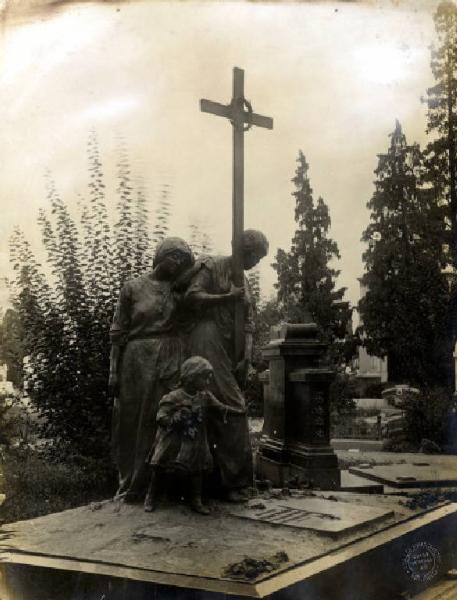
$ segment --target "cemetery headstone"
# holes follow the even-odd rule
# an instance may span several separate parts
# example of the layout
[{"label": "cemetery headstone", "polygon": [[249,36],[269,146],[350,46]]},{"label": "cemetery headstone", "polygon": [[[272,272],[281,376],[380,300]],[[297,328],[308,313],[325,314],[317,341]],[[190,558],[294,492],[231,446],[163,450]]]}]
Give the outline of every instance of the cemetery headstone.
[{"label": "cemetery headstone", "polygon": [[325,363],[327,344],[319,340],[317,324],[309,322],[302,324],[285,324],[272,333],[272,339],[262,352],[269,365],[269,373],[264,382],[264,424],[257,461],[258,477],[272,481],[275,486],[291,485],[322,489],[338,489],[340,485],[340,473],[337,456],[330,444],[329,417],[329,387],[336,372]]}]

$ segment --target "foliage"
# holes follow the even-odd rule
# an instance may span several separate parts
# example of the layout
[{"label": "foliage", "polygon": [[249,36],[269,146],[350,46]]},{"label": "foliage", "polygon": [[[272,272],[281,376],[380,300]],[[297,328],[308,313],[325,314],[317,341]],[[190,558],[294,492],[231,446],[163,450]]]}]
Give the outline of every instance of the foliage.
[{"label": "foliage", "polygon": [[15,395],[0,393],[0,445],[7,448],[12,445],[14,439],[17,435],[17,428],[18,424],[17,419],[14,414],[14,407],[17,401],[17,395]]},{"label": "foliage", "polygon": [[434,19],[438,45],[431,48],[431,69],[436,84],[428,89],[425,101],[427,105],[427,133],[432,133],[433,137],[427,146],[426,151],[428,177],[434,187],[436,195],[446,202],[451,226],[451,259],[457,267],[457,202],[456,179],[457,157],[456,137],[457,111],[457,7],[453,2],[445,1],[439,4],[435,13]]},{"label": "foliage", "polygon": [[196,258],[202,256],[211,254],[213,245],[210,237],[202,228],[201,222],[197,219],[192,219],[189,224],[189,244]]},{"label": "foliage", "polygon": [[365,396],[368,398],[382,398],[382,393],[386,386],[391,384],[381,383],[374,383],[367,386],[365,392]]},{"label": "foliage", "polygon": [[442,447],[449,441],[448,437],[448,426],[450,422],[451,410],[455,403],[453,402],[448,390],[441,388],[434,388],[419,394],[412,394],[407,397],[403,408],[405,412],[405,421],[406,425],[405,430],[406,437],[409,442],[415,445],[417,450],[426,441],[432,442]]},{"label": "foliage", "polygon": [[46,176],[50,214],[41,210],[39,217],[44,246],[47,252],[47,271],[51,268],[52,278],[46,278],[22,232],[16,230],[11,238],[10,255],[16,275],[13,302],[24,332],[24,352],[29,358],[27,390],[40,415],[42,435],[54,442],[56,457],[75,452],[90,456],[105,456],[109,450],[111,401],[107,392],[109,361],[109,327],[119,289],[125,279],[139,274],[150,266],[146,202],[143,189],[135,190],[125,146],[120,145],[117,167],[118,219],[112,229],[107,215],[103,169],[100,159],[97,136],[91,131],[87,148],[89,177],[87,198],[82,200],[79,223],[70,213],[67,205],[60,196],[50,174]]},{"label": "foliage", "polygon": [[268,363],[262,358],[262,349],[270,342],[270,333],[271,327],[278,325],[281,319],[281,316],[276,299],[262,300],[259,271],[256,269],[248,273],[247,277],[249,286],[249,290],[255,306],[252,363],[252,368],[248,376],[246,387],[243,391],[246,399],[248,415],[252,417],[261,417],[263,414],[263,384],[261,380],[261,373],[268,368]]},{"label": "foliage", "polygon": [[170,184],[163,184],[159,201],[155,213],[154,226],[152,236],[152,244],[154,248],[161,240],[167,236],[169,229],[170,205]]},{"label": "foliage", "polygon": [[418,447],[411,442],[402,438],[388,438],[383,443],[383,451],[387,452],[402,453],[413,453],[418,451]]},{"label": "foliage", "polygon": [[[309,167],[301,150],[298,155],[296,172],[292,181],[295,187],[293,194],[295,201],[295,220],[298,226],[292,241],[291,249],[288,253],[281,249],[278,250],[274,267],[278,276],[277,288],[279,307],[284,317],[291,322],[304,322],[311,316],[318,325],[324,338],[329,342],[345,339],[351,314],[348,304],[342,301],[346,288],[336,288],[336,280],[340,272],[331,266],[332,262],[340,257],[336,242],[328,236],[331,223],[329,210],[323,199],[319,197],[315,203],[308,175]],[[335,350],[339,346],[334,344]]]},{"label": "foliage", "polygon": [[278,325],[282,320],[283,316],[276,298],[271,298],[265,301],[261,299],[257,305],[254,317],[255,328],[253,344],[253,363],[259,371],[263,370],[267,365],[262,356],[262,348],[266,346],[270,340],[270,334],[271,328]]},{"label": "foliage", "polygon": [[256,367],[249,373],[245,387],[243,390],[244,398],[245,396],[247,415],[250,417],[258,418],[263,416],[263,411],[264,407],[263,402],[263,384],[261,380],[261,372]]},{"label": "foliage", "polygon": [[254,302],[256,307],[259,307],[261,300],[260,275],[259,268],[254,268],[247,273],[247,278],[249,286],[249,292]]},{"label": "foliage", "polygon": [[329,397],[330,411],[340,414],[351,412],[355,407],[354,399],[357,395],[356,390],[356,385],[352,378],[347,373],[338,373],[337,376],[330,386],[329,393]]},{"label": "foliage", "polygon": [[[114,277],[118,290],[125,281],[140,273],[152,263],[152,257],[149,250],[151,244],[149,238],[147,220],[148,214],[143,186],[141,180],[136,191],[133,186],[131,169],[124,141],[120,139],[119,143],[117,168],[118,196],[117,208],[118,212],[118,219],[114,227],[114,234],[115,262]],[[162,229],[167,227],[168,214],[163,216]]]},{"label": "foliage", "polygon": [[20,320],[17,312],[10,308],[5,311],[0,326],[0,364],[6,363],[8,371],[8,379],[13,383],[16,388],[22,387],[23,373],[23,364],[24,352],[22,340],[23,334]]},{"label": "foliage", "polygon": [[388,151],[379,155],[374,193],[367,205],[371,211],[370,222],[361,239],[369,245],[363,256],[366,271],[361,280],[366,292],[359,305],[365,346],[370,354],[388,357],[389,381],[424,385],[440,381],[443,377],[443,354],[448,296],[447,284],[442,271],[445,261],[442,245],[444,230],[443,210],[436,201],[433,191],[422,183],[424,171],[423,157],[417,144],[408,145],[399,123],[397,122]]},{"label": "foliage", "polygon": [[447,234],[442,243],[446,244],[449,264],[448,273],[450,292],[447,314],[447,377],[448,385],[452,385],[454,367],[452,357],[452,350],[457,339],[457,279],[455,275],[457,267],[457,106],[457,7],[453,2],[443,1],[438,6],[434,16],[437,44],[431,48],[431,68],[435,83],[427,92],[425,101],[427,105],[427,133],[432,134],[426,149],[427,176],[437,198],[446,209]]}]

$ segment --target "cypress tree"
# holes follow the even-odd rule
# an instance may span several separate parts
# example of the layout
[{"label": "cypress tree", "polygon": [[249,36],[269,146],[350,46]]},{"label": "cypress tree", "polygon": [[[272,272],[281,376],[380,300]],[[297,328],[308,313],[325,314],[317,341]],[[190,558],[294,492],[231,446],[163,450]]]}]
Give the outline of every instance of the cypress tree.
[{"label": "cypress tree", "polygon": [[295,219],[297,227],[289,253],[279,248],[274,266],[278,276],[276,287],[280,309],[285,319],[294,322],[307,321],[311,317],[319,326],[324,338],[331,343],[345,338],[350,317],[350,310],[347,304],[341,302],[346,288],[336,288],[336,282],[339,272],[330,264],[340,257],[337,244],[329,235],[331,221],[328,207],[320,196],[315,202],[308,174],[309,166],[301,150],[297,159],[297,166],[293,182],[295,188],[292,194],[295,200]]},{"label": "cypress tree", "polygon": [[371,354],[388,357],[389,379],[396,382],[424,385],[442,384],[444,363],[442,349],[445,336],[445,320],[448,297],[446,280],[442,272],[445,261],[443,250],[443,210],[436,201],[433,189],[422,183],[425,171],[423,156],[417,144],[409,145],[397,120],[387,152],[378,155],[374,193],[367,205],[371,212],[369,225],[361,238],[369,245],[363,256],[366,270],[361,280],[367,291],[359,305],[367,349]]}]

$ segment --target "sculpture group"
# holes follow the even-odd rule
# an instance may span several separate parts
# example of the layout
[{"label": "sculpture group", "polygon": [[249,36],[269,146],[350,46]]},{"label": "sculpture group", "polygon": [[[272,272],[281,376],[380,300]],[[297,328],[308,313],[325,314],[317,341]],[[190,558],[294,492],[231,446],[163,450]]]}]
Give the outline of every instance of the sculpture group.
[{"label": "sculpture group", "polygon": [[[125,283],[121,290],[111,329],[110,387],[114,396],[113,421],[113,448],[119,475],[118,497],[126,502],[144,502],[145,510],[150,511],[155,508],[163,473],[184,473],[188,481],[192,509],[203,514],[209,513],[201,500],[202,479],[205,474],[217,474],[221,493],[229,501],[244,501],[247,497],[247,489],[253,483],[253,465],[245,403],[240,384],[245,376],[252,351],[253,305],[246,280],[244,287],[236,287],[234,281],[232,256],[202,257],[196,261],[189,246],[181,238],[166,238],[157,246],[151,271]],[[268,253],[268,242],[261,232],[247,229],[243,234],[243,266],[246,271],[254,266]],[[233,356],[235,307],[237,303],[244,305],[245,321],[245,356],[234,365]]]}]

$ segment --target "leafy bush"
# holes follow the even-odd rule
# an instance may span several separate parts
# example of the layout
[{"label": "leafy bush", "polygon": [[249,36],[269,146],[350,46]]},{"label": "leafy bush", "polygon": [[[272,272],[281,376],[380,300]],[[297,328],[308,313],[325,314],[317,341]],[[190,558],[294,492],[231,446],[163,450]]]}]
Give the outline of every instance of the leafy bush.
[{"label": "leafy bush", "polygon": [[[13,288],[13,304],[24,332],[23,351],[30,360],[24,377],[28,392],[41,417],[41,435],[54,443],[55,457],[77,453],[88,456],[101,457],[109,453],[111,402],[107,388],[109,365],[109,328],[120,287],[125,280],[146,270],[151,264],[146,202],[143,190],[134,188],[125,149],[120,146],[117,166],[117,221],[112,227],[107,211],[104,179],[96,135],[91,133],[87,147],[89,179],[87,197],[82,199],[79,221],[71,215],[68,206],[60,196],[51,176],[47,174],[47,196],[50,212],[41,211],[38,219],[47,256],[47,271],[52,273],[51,277],[45,276],[28,242],[20,230],[16,230],[11,239],[10,254],[16,277]],[[161,215],[161,232],[155,232],[154,236],[164,235],[167,229],[166,216]]]},{"label": "leafy bush", "polygon": [[382,397],[382,393],[386,386],[386,384],[382,383],[375,383],[377,384],[372,384],[368,386],[367,387],[364,394],[364,397],[376,399],[375,398],[381,399]]},{"label": "leafy bush", "polygon": [[389,452],[400,453],[410,453],[417,452],[418,449],[416,445],[409,441],[402,439],[392,438],[384,441],[383,446],[383,451]]},{"label": "leafy bush", "polygon": [[247,413],[249,417],[262,417],[264,412],[263,399],[263,384],[260,378],[260,374],[257,369],[253,369],[249,375],[244,393],[245,399],[246,399]]},{"label": "leafy bush", "polygon": [[451,411],[455,404],[450,394],[446,389],[438,388],[425,391],[418,395],[414,394],[408,395],[403,406],[405,413],[405,429],[406,439],[418,449],[421,445],[423,440],[430,440],[442,448],[448,441],[448,427],[451,415]]},{"label": "leafy bush", "polygon": [[354,399],[356,396],[356,385],[352,378],[347,373],[338,373],[336,378],[332,383],[329,391],[330,411],[339,414],[351,412],[355,409],[355,403]]},{"label": "leafy bush", "polygon": [[0,446],[7,447],[11,445],[17,431],[17,423],[12,410],[15,402],[15,396],[7,394],[0,393]]}]

